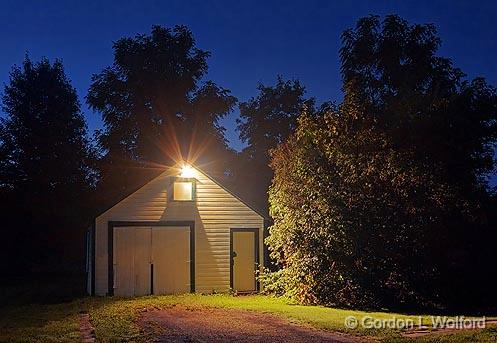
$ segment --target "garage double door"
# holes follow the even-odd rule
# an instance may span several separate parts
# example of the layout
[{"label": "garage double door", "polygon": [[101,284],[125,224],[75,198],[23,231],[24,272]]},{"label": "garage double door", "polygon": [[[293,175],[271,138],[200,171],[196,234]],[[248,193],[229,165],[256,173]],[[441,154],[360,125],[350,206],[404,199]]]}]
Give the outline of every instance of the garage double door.
[{"label": "garage double door", "polygon": [[136,296],[154,294],[168,294],[187,293],[191,290],[190,267],[190,227],[172,226],[138,227],[126,227],[114,227],[113,238],[113,279],[114,295],[121,296]]}]

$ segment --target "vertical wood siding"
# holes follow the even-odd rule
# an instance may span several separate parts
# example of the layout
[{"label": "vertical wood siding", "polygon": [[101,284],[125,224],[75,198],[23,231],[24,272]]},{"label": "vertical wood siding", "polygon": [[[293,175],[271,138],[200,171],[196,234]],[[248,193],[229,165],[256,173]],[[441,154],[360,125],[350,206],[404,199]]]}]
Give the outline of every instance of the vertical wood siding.
[{"label": "vertical wood siding", "polygon": [[168,204],[167,188],[170,176],[177,176],[179,170],[171,168],[96,218],[96,252],[95,286],[97,295],[106,295],[108,288],[107,261],[108,257],[107,226],[108,221],[166,221],[171,220],[188,221],[195,220],[195,260],[196,264],[195,273],[196,292],[206,293],[215,292],[225,292],[229,290],[230,280],[230,228],[256,228],[260,230],[259,234],[260,240],[259,245],[261,260],[263,266],[263,231],[264,221],[262,217],[203,173],[195,169],[196,189],[196,202],[172,202]]}]

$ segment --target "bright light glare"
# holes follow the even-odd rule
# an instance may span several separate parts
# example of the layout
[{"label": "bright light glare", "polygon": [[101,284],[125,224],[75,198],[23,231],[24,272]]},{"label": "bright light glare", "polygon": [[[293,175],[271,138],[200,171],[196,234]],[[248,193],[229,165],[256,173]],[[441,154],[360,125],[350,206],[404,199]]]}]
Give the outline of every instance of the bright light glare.
[{"label": "bright light glare", "polygon": [[181,169],[181,175],[179,176],[186,178],[190,178],[194,177],[194,170],[191,166],[187,165],[184,165]]}]

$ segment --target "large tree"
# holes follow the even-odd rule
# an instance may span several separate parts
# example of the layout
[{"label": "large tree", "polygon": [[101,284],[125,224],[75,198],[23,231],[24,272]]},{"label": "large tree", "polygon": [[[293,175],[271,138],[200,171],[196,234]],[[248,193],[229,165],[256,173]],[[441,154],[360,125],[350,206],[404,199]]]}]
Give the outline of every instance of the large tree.
[{"label": "large tree", "polygon": [[104,156],[101,167],[103,180],[110,190],[115,190],[119,196],[148,176],[146,172],[159,164],[168,164],[182,158],[193,160],[200,164],[210,162],[205,168],[217,175],[223,175],[232,154],[227,145],[219,119],[230,112],[236,101],[229,91],[217,85],[211,81],[201,82],[208,70],[207,60],[209,53],[197,47],[191,32],[185,26],[176,26],[171,29],[153,25],[151,35],[140,34],[132,38],[122,38],[114,43],[114,64],[93,76],[87,100],[91,107],[102,114],[104,129],[98,133],[98,143]]},{"label": "large tree", "polygon": [[393,150],[403,156],[402,163],[432,178],[435,186],[440,188],[437,210],[430,218],[434,223],[427,231],[426,239],[423,243],[429,257],[436,264],[438,288],[446,287],[461,291],[464,287],[453,287],[460,282],[464,282],[472,272],[484,267],[485,263],[474,263],[481,258],[477,251],[488,249],[481,243],[494,236],[495,230],[489,233],[486,227],[490,215],[488,209],[491,202],[488,191],[487,176],[495,170],[494,148],[497,137],[497,94],[495,88],[487,84],[482,76],[469,81],[465,74],[449,59],[436,55],[441,42],[433,25],[411,25],[399,17],[392,15],[381,20],[376,15],[360,19],[355,28],[344,32],[341,53],[345,101],[358,103],[366,115],[365,119],[373,129],[386,135]]},{"label": "large tree", "polygon": [[243,195],[263,211],[267,212],[267,193],[273,173],[269,166],[270,157],[270,150],[285,141],[295,129],[298,116],[305,106],[311,112],[314,108],[314,99],[305,97],[305,87],[297,80],[285,80],[279,75],[275,85],[268,85],[258,84],[258,95],[239,105],[240,117],[237,121],[239,134],[242,141],[247,144],[239,156],[239,161],[236,175],[239,179],[239,188]]},{"label": "large tree", "polygon": [[497,92],[482,79],[466,81],[462,72],[453,66],[450,60],[436,55],[440,42],[433,25],[411,25],[396,16],[387,16],[382,22],[377,16],[360,19],[356,27],[343,33],[342,68],[345,98],[337,111],[325,111],[314,117],[303,114],[296,132],[286,143],[275,150],[272,162],[275,174],[270,194],[271,212],[275,222],[268,240],[273,255],[284,267],[286,291],[305,300],[330,304],[376,306],[417,306],[435,304],[463,303],[462,296],[471,285],[479,284],[482,291],[491,279],[485,279],[493,265],[484,262],[496,257],[488,243],[496,239],[495,230],[489,220],[494,216],[489,210],[492,200],[487,190],[484,175],[494,169],[492,146],[497,136]]},{"label": "large tree", "polygon": [[[18,272],[20,267],[27,276],[34,268],[53,269],[65,267],[83,254],[81,244],[88,214],[87,199],[93,183],[93,173],[91,167],[91,149],[87,139],[86,125],[81,111],[76,92],[66,77],[62,63],[58,60],[52,63],[45,59],[34,63],[27,56],[21,67],[13,67],[10,77],[10,82],[5,86],[2,107],[7,116],[0,121],[0,182],[4,222],[2,235],[6,241],[2,250],[7,256],[2,259],[11,261],[9,265],[4,266]],[[61,260],[61,256],[68,257],[70,254],[71,258]],[[74,271],[83,271],[79,265]]]},{"label": "large tree", "polygon": [[494,168],[493,149],[492,144],[496,139],[494,89],[488,86],[483,78],[477,78],[471,81],[465,80],[465,74],[448,59],[435,55],[441,43],[433,25],[411,25],[399,17],[392,15],[381,21],[377,15],[360,19],[355,28],[345,31],[342,36],[343,44],[340,52],[342,63],[341,69],[346,97],[350,95],[358,99],[376,127],[388,133],[398,148],[412,152],[417,160],[424,160],[441,173],[440,177],[470,192],[476,187],[485,187],[485,176]]}]

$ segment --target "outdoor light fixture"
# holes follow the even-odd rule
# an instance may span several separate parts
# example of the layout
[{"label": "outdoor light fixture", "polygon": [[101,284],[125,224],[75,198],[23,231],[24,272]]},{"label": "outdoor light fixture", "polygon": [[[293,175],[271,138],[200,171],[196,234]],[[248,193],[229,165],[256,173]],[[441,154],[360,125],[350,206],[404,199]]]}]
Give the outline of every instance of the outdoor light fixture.
[{"label": "outdoor light fixture", "polygon": [[194,177],[194,170],[190,165],[186,165],[186,164],[181,168],[181,172],[180,177],[186,178],[190,178]]},{"label": "outdoor light fixture", "polygon": [[172,201],[195,201],[195,170],[189,164],[184,164],[180,170],[180,175],[174,181],[172,191]]}]

